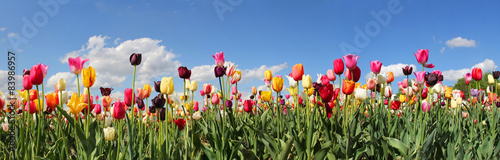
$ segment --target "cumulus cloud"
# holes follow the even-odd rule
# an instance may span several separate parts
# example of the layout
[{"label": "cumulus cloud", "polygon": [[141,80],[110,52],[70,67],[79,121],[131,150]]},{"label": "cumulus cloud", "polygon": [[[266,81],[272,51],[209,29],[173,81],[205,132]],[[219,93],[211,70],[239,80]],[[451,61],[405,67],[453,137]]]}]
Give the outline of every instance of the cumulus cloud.
[{"label": "cumulus cloud", "polygon": [[454,38],[450,40],[446,41],[446,45],[451,48],[458,47],[475,47],[476,45],[476,41],[471,39],[472,40],[469,40],[465,38],[459,37],[455,37],[457,38]]},{"label": "cumulus cloud", "polygon": [[[390,71],[393,72],[394,76],[394,78],[401,77],[405,76],[404,75],[402,69],[404,67],[409,65],[409,66],[413,67],[413,71],[417,71],[418,70],[416,66],[417,65],[411,64],[407,64],[399,63],[397,64],[393,64],[386,66],[382,66],[380,74],[385,74]],[[365,79],[371,78],[373,74],[371,71],[370,73],[369,73],[365,75]]]},{"label": "cumulus cloud", "polygon": [[[178,56],[164,48],[167,48],[159,43],[162,41],[149,38],[142,38],[124,41],[115,47],[108,47],[106,42],[111,38],[109,37],[101,35],[90,37],[87,43],[78,50],[67,53],[65,56],[60,58],[61,63],[66,63],[68,62],[67,58],[81,56],[85,59],[90,59],[86,66],[90,65],[96,69],[96,81],[94,86],[113,87],[122,87],[121,83],[127,79],[127,76],[132,75],[133,70],[133,66],[130,65],[129,58],[132,53],[142,53],[142,60],[141,65],[137,66],[136,85],[141,86],[147,83],[149,84],[151,78],[161,75],[174,73],[181,63],[174,59]],[[118,42],[119,38],[113,42]]]},{"label": "cumulus cloud", "polygon": [[482,69],[483,73],[488,72],[495,71],[497,68],[498,67],[493,60],[489,59],[485,59],[483,62],[476,64],[470,68],[466,68],[457,70],[450,70],[444,71],[442,72],[444,79],[444,80],[451,81],[456,81],[461,78],[463,78],[465,74],[471,72],[473,67],[474,68],[476,67]]}]

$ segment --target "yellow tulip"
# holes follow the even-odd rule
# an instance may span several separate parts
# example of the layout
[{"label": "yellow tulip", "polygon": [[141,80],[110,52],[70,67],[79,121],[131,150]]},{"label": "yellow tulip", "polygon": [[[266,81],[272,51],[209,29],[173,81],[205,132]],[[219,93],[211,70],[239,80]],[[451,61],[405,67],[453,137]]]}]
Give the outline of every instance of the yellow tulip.
[{"label": "yellow tulip", "polygon": [[151,86],[149,84],[145,84],[143,88],[143,90],[147,91],[146,92],[146,97],[145,95],[146,98],[150,97],[151,92],[152,90]]},{"label": "yellow tulip", "polygon": [[83,68],[82,75],[83,85],[88,88],[92,87],[95,81],[96,76],[95,69],[90,66],[87,69]]},{"label": "yellow tulip", "polygon": [[266,70],[264,74],[265,78],[267,81],[271,81],[273,77],[272,78],[272,74],[270,70]]},{"label": "yellow tulip", "polygon": [[64,79],[62,78],[60,78],[56,86],[57,87],[59,91],[65,91],[66,83]]},{"label": "yellow tulip", "polygon": [[490,85],[495,83],[495,80],[492,74],[490,74],[487,76],[488,82]]},{"label": "yellow tulip", "polygon": [[193,92],[197,90],[197,85],[198,87],[197,81],[193,80],[194,81],[191,81],[190,87],[190,91],[194,91]]},{"label": "yellow tulip", "polygon": [[174,92],[174,88],[173,79],[172,77],[163,77],[161,80],[160,89],[162,94],[166,94],[169,95],[173,93]]},{"label": "yellow tulip", "polygon": [[272,95],[270,91],[262,91],[261,94],[261,99],[266,102],[269,102],[271,99]]},{"label": "yellow tulip", "polygon": [[307,90],[307,95],[309,96],[313,95],[314,91],[315,90],[311,88]]},{"label": "yellow tulip", "polygon": [[272,80],[272,87],[274,91],[279,92],[281,91],[283,87],[284,79],[280,77],[274,77]]},{"label": "yellow tulip", "polygon": [[406,100],[406,96],[402,94],[399,96],[399,101],[401,102],[405,102]]},{"label": "yellow tulip", "polygon": [[302,84],[305,89],[308,89],[312,87],[312,83],[311,76],[309,75],[303,75],[302,80]]},{"label": "yellow tulip", "polygon": [[295,97],[295,96],[297,93],[298,89],[296,88],[286,88],[286,90],[288,90],[290,95],[293,97]]},{"label": "yellow tulip", "polygon": [[192,108],[191,105],[192,107],[191,103],[186,103],[185,106],[186,111],[189,112],[190,112]]},{"label": "yellow tulip", "polygon": [[451,87],[446,87],[445,92],[445,97],[449,99],[452,97],[453,88]]},{"label": "yellow tulip", "polygon": [[78,93],[73,93],[70,100],[67,105],[69,108],[69,112],[76,115],[80,113],[84,108],[88,106],[88,104],[82,102],[77,94]]},{"label": "yellow tulip", "polygon": [[26,102],[27,101],[27,97],[28,93],[27,90],[22,91],[18,90],[17,89],[18,94],[22,99],[23,97],[23,102]]}]

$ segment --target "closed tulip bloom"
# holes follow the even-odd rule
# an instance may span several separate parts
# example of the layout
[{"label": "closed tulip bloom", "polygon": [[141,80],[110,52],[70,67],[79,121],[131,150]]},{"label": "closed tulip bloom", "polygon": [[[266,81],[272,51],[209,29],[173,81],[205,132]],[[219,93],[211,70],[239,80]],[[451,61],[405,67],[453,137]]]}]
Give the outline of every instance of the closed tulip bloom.
[{"label": "closed tulip bloom", "polygon": [[422,99],[426,99],[428,95],[428,88],[424,88],[422,91],[422,95],[421,93]]},{"label": "closed tulip bloom", "polygon": [[114,104],[113,109],[113,114],[112,114],[114,118],[120,120],[118,119],[122,119],[125,118],[126,114],[126,112],[127,108],[124,102],[120,102],[119,98]]},{"label": "closed tulip bloom", "polygon": [[465,83],[468,85],[469,83],[473,80],[472,75],[471,73],[466,73],[464,76]]},{"label": "closed tulip bloom", "polygon": [[174,88],[173,79],[172,77],[164,77],[161,79],[161,83],[160,87],[161,93],[169,95],[173,93],[174,92]]},{"label": "closed tulip bloom", "polygon": [[475,67],[477,68],[473,68],[472,73],[472,78],[477,81],[480,81],[482,78],[482,72],[481,68],[479,68]]},{"label": "closed tulip bloom", "polygon": [[227,100],[225,104],[226,106],[227,107],[231,109],[232,107],[232,101],[231,100]]},{"label": "closed tulip bloom", "polygon": [[274,77],[272,80],[272,87],[274,91],[279,92],[281,91],[283,87],[284,80],[285,79],[281,78],[281,76],[276,76],[278,77]]},{"label": "closed tulip bloom", "polygon": [[25,76],[23,76],[23,87],[25,90],[29,90],[32,89],[33,84],[31,83],[31,79],[29,75]]},{"label": "closed tulip bloom", "polygon": [[493,71],[492,74],[494,79],[499,79],[500,75],[500,71]]},{"label": "closed tulip bloom", "polygon": [[346,95],[351,95],[353,93],[355,86],[355,82],[353,81],[348,80],[344,80],[343,83],[342,88],[342,92]]},{"label": "closed tulip bloom", "polygon": [[95,70],[95,69],[90,66],[86,69],[84,67],[82,75],[83,85],[88,88],[92,87],[95,82],[96,75]]},{"label": "closed tulip bloom", "polygon": [[261,99],[266,102],[269,102],[271,100],[272,96],[270,91],[262,91],[261,94]]},{"label": "closed tulip bloom", "polygon": [[333,85],[328,83],[328,84],[319,88],[318,91],[323,103],[327,103],[330,102],[334,95],[335,94],[333,89]]},{"label": "closed tulip bloom", "polygon": [[204,85],[203,83],[203,90],[204,94],[205,94],[209,95],[211,92],[211,88],[212,88],[211,84],[209,84],[205,83]]},{"label": "closed tulip bloom", "polygon": [[217,94],[213,94],[211,98],[212,98],[212,103],[216,105],[217,103],[218,105],[220,100],[219,99],[219,95]]},{"label": "closed tulip bloom", "polygon": [[197,85],[198,87],[197,81],[193,80],[194,81],[191,81],[190,87],[190,91],[194,91],[193,92],[197,90]]},{"label": "closed tulip bloom", "polygon": [[398,110],[400,107],[401,102],[399,101],[392,101],[391,103],[391,107],[390,105],[391,109],[396,110]]},{"label": "closed tulip bloom", "polygon": [[302,84],[305,89],[308,89],[312,87],[312,83],[311,76],[309,75],[303,75],[302,80]]},{"label": "closed tulip bloom", "polygon": [[451,109],[456,109],[457,107],[457,101],[456,103],[455,99],[451,99],[450,105]]},{"label": "closed tulip bloom", "polygon": [[46,102],[48,108],[55,108],[57,104],[58,105],[59,105],[59,101],[58,94],[56,93],[52,93],[48,94],[45,96]]},{"label": "closed tulip bloom", "polygon": [[237,70],[239,71],[234,71],[233,76],[232,74],[231,84],[234,84],[240,81],[241,79],[241,71]]},{"label": "closed tulip bloom", "polygon": [[155,108],[163,108],[165,106],[166,100],[162,94],[158,94],[156,97],[151,100],[152,103]]},{"label": "closed tulip bloom", "polygon": [[32,84],[35,85],[39,85],[43,83],[43,75],[42,68],[41,64],[42,66],[41,62],[40,64],[32,66],[31,70],[30,71],[30,79]]},{"label": "closed tulip bloom", "polygon": [[114,140],[115,136],[115,129],[112,127],[108,127],[103,129],[105,139],[108,141],[110,141]]},{"label": "closed tulip bloom", "polygon": [[434,66],[431,62],[431,64],[427,64],[428,58],[429,56],[428,49],[422,50],[423,49],[419,49],[416,54],[415,52],[414,54],[415,56],[419,64],[420,64],[427,68],[434,68]]},{"label": "closed tulip bloom", "polygon": [[212,55],[215,60],[215,62],[216,66],[220,67],[224,65],[225,61],[224,54],[223,52],[219,52],[219,53],[214,54],[216,55]]},{"label": "closed tulip bloom", "polygon": [[112,100],[109,96],[104,96],[102,101],[104,101],[102,103],[104,108],[105,108],[106,111],[110,111],[107,109],[110,107]]},{"label": "closed tulip bloom", "polygon": [[224,76],[226,69],[226,68],[222,66],[218,66],[214,68],[214,71],[215,77],[218,77],[216,78]]},{"label": "closed tulip bloom", "polygon": [[296,88],[297,86],[297,81],[295,81],[292,77],[288,76],[285,77],[288,79],[289,83],[289,87],[292,88]]},{"label": "closed tulip bloom", "polygon": [[143,90],[145,91],[144,95],[145,93],[144,97],[146,98],[149,98],[152,91],[152,87],[148,84],[146,84],[143,86]]},{"label": "closed tulip bloom", "polygon": [[403,72],[403,74],[407,76],[408,76],[409,74],[410,76],[413,71],[413,67],[409,66],[404,66],[406,67],[402,68]]},{"label": "closed tulip bloom", "polygon": [[83,66],[84,63],[88,61],[89,61],[89,59],[81,60],[83,59],[79,56],[75,58],[68,58],[68,62],[70,67],[71,72],[77,75],[81,73]]},{"label": "closed tulip bloom", "polygon": [[236,70],[236,67],[239,65],[229,64],[226,70],[226,76],[231,77],[233,76]]},{"label": "closed tulip bloom", "polygon": [[437,74],[433,73],[430,73],[426,74],[425,78],[427,85],[432,86],[436,85],[438,81],[439,78]]},{"label": "closed tulip bloom", "polygon": [[358,88],[357,87],[354,91],[355,98],[360,101],[364,101],[366,100],[368,95],[367,96],[367,92],[366,89]]},{"label": "closed tulip bloom", "polygon": [[399,97],[399,101],[401,102],[405,102],[406,100],[406,96],[403,94],[402,93]]},{"label": "closed tulip bloom", "polygon": [[125,105],[130,107],[132,104],[132,100],[136,99],[135,98],[135,94],[133,98],[132,97],[133,92],[131,88],[127,88],[126,90],[125,88],[124,95],[124,101]]},{"label": "closed tulip bloom", "polygon": [[492,74],[490,74],[487,76],[488,82],[490,85],[495,83],[495,80]]},{"label": "closed tulip bloom", "polygon": [[335,59],[333,63],[334,71],[336,75],[340,75],[343,74],[344,70],[344,65],[343,60],[339,58],[340,59]]},{"label": "closed tulip bloom", "polygon": [[426,112],[430,111],[430,105],[427,104],[429,103],[425,100],[423,100],[422,103],[422,111]]},{"label": "closed tulip bloom", "polygon": [[129,58],[129,60],[131,64],[131,65],[136,66],[141,64],[142,58],[142,54],[138,53],[133,53]]},{"label": "closed tulip bloom", "polygon": [[156,92],[161,93],[161,81],[154,81],[154,88]]},{"label": "closed tulip bloom", "polygon": [[348,54],[348,55],[343,56],[343,58],[345,62],[345,64],[347,68],[352,70],[356,68],[355,67],[357,66],[357,60],[360,56],[359,55],[357,56],[352,54]]},{"label": "closed tulip bloom", "polygon": [[336,76],[334,70],[333,69],[329,69],[327,72],[327,76],[330,81],[335,81],[336,80]]},{"label": "closed tulip bloom", "polygon": [[88,106],[88,104],[87,103],[83,103],[80,99],[80,98],[77,93],[73,93],[70,100],[67,105],[69,109],[69,112],[75,115],[79,114],[82,110]]},{"label": "closed tulip bloom", "polygon": [[321,78],[322,84],[324,85],[329,84],[329,80],[330,81],[327,75],[323,75]]},{"label": "closed tulip bloom", "polygon": [[257,94],[257,90],[255,86],[253,86],[252,89],[252,95],[256,95]]},{"label": "closed tulip bloom", "polygon": [[94,107],[93,111],[94,115],[99,115],[103,112],[102,111],[101,109],[102,109],[100,104],[94,104],[94,105],[93,109]]},{"label": "closed tulip bloom", "polygon": [[387,77],[384,75],[380,74],[378,75],[377,76],[377,84],[385,84],[387,81]]},{"label": "closed tulip bloom", "polygon": [[211,86],[211,90],[210,95],[217,93],[218,89],[217,91],[217,87],[213,86]]},{"label": "closed tulip bloom", "polygon": [[58,99],[59,99],[62,101],[58,104],[66,104],[68,100],[68,92],[66,91],[62,91],[62,92],[60,95],[58,92]]},{"label": "closed tulip bloom", "polygon": [[253,105],[252,100],[245,100],[244,103],[244,111],[248,113],[252,112]]},{"label": "closed tulip bloom", "polygon": [[374,78],[370,78],[366,80],[367,88],[367,89],[372,90],[374,90],[376,88],[376,84],[377,84],[375,79]]},{"label": "closed tulip bloom", "polygon": [[463,118],[467,118],[469,114],[468,112],[462,112],[462,116]]},{"label": "closed tulip bloom", "polygon": [[264,73],[265,79],[268,81],[272,81],[273,77],[272,76],[272,72],[270,70],[266,70]]},{"label": "closed tulip bloom", "polygon": [[373,61],[370,62],[370,67],[371,71],[375,74],[379,74],[382,66],[382,63],[377,60]]},{"label": "closed tulip bloom", "polygon": [[384,91],[384,95],[386,98],[390,98],[392,95],[392,88],[390,86],[386,86],[385,90]]},{"label": "closed tulip bloom", "polygon": [[183,66],[180,66],[178,69],[178,73],[180,78],[185,79],[189,79],[191,75],[191,70],[188,70],[188,68]]},{"label": "closed tulip bloom", "polygon": [[298,64],[297,64],[292,67],[292,72],[288,75],[291,77],[296,81],[298,81],[302,80],[304,73],[303,65],[300,63]]},{"label": "closed tulip bloom", "polygon": [[66,83],[64,79],[62,78],[60,78],[56,85],[56,90],[59,91],[64,91],[66,86]]},{"label": "closed tulip bloom", "polygon": [[419,85],[421,85],[425,84],[425,78],[426,72],[424,71],[418,71],[414,73],[416,77],[416,83]]},{"label": "closed tulip bloom", "polygon": [[390,71],[386,73],[386,79],[387,77],[386,82],[389,83],[390,83],[394,81],[394,77],[393,72]]},{"label": "closed tulip bloom", "polygon": [[[356,66],[352,69],[347,69],[345,73],[345,77],[349,80],[353,80],[354,82],[358,82],[360,78],[361,74],[361,71],[358,66]],[[351,74],[354,78],[354,79],[351,78]],[[351,72],[352,70],[352,74]]]}]

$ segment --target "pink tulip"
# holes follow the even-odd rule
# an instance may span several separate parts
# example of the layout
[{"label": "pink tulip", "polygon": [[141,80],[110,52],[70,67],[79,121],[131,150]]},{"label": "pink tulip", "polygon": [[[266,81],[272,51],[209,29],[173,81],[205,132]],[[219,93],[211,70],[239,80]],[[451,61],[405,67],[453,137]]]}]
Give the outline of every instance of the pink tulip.
[{"label": "pink tulip", "polygon": [[96,114],[101,114],[102,110],[101,109],[101,105],[99,104],[94,104],[94,108],[93,112]]},{"label": "pink tulip", "polygon": [[382,64],[382,63],[377,60],[373,61],[371,61],[370,64],[371,71],[375,74],[379,74],[381,70]]},{"label": "pink tulip", "polygon": [[220,52],[218,53],[214,54],[216,55],[212,55],[215,60],[216,66],[221,67],[224,65],[225,61],[224,57],[224,53],[222,52]]},{"label": "pink tulip", "polygon": [[114,104],[113,111],[113,117],[116,119],[121,119],[125,118],[126,110],[127,109],[124,102],[120,102],[119,98]]},{"label": "pink tulip", "polygon": [[213,94],[212,97],[212,103],[216,105],[217,104],[219,104],[219,98],[218,94]]},{"label": "pink tulip", "polygon": [[356,56],[352,54],[348,54],[348,55],[343,56],[343,58],[345,62],[345,64],[347,68],[352,70],[356,68],[355,67],[357,66],[357,59],[361,56],[357,55],[359,56]]},{"label": "pink tulip", "polygon": [[70,69],[73,73],[78,75],[79,74],[80,74],[83,67],[83,64],[88,61],[89,61],[89,59],[81,60],[83,59],[79,56],[75,58],[69,58],[68,61],[70,68]]},{"label": "pink tulip", "polygon": [[416,77],[416,83],[420,85],[426,84],[425,83],[425,76],[426,72],[424,71],[416,71],[418,72],[414,72],[414,73]]},{"label": "pink tulip", "polygon": [[429,55],[429,53],[428,49],[422,50],[423,49],[419,49],[416,54],[415,52],[414,54],[415,56],[419,64],[420,64],[427,68],[434,68],[434,65],[432,63],[428,64],[427,63]]},{"label": "pink tulip", "polygon": [[43,69],[42,69],[43,67],[41,63],[38,64],[33,66],[32,67],[30,71],[30,79],[32,84],[35,85],[39,85],[43,83],[43,77],[44,79],[43,73]]},{"label": "pink tulip", "polygon": [[26,76],[24,76],[23,79],[23,87],[25,90],[29,90],[32,89],[32,85],[30,76],[28,75]]},{"label": "pink tulip", "polygon": [[423,101],[422,104],[422,109],[425,113],[426,112],[430,111],[430,105],[428,105],[427,101]]},{"label": "pink tulip", "polygon": [[333,70],[331,69],[330,68],[327,72],[327,76],[330,81],[335,81],[336,80],[336,76]]},{"label": "pink tulip", "polygon": [[466,73],[465,78],[465,82],[467,85],[473,80],[472,75],[471,73]]},{"label": "pink tulip", "polygon": [[237,90],[236,86],[232,86],[231,91],[231,92],[234,96],[237,92]]},{"label": "pink tulip", "polygon": [[324,85],[329,84],[329,80],[330,81],[327,75],[323,75],[321,78],[323,86]]},{"label": "pink tulip", "polygon": [[47,75],[47,71],[49,67],[50,66],[46,65],[40,63],[39,65],[40,65],[43,75],[44,79]]},{"label": "pink tulip", "polygon": [[195,111],[199,111],[199,105],[198,101],[194,101],[194,107],[193,107]]},{"label": "pink tulip", "polygon": [[376,87],[377,82],[376,81],[374,78],[370,78],[366,81],[367,87],[367,89],[372,90],[374,90]]},{"label": "pink tulip", "polygon": [[290,95],[288,94],[284,96],[286,97],[284,98],[289,99],[290,97]]}]

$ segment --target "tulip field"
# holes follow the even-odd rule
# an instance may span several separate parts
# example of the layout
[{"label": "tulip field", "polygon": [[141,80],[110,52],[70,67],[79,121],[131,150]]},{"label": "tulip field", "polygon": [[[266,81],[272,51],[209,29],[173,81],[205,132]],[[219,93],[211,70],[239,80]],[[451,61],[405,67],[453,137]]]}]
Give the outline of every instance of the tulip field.
[{"label": "tulip field", "polygon": [[[500,121],[498,90],[500,72],[483,73],[481,68],[474,68],[464,76],[467,89],[463,90],[443,85],[442,71],[432,69],[436,66],[428,62],[429,50],[420,48],[414,55],[422,70],[417,70],[409,66],[401,68],[405,76],[403,81],[395,82],[393,72],[381,73],[382,61],[376,60],[370,62],[370,68],[358,68],[358,56],[350,54],[332,59],[331,70],[304,73],[305,65],[297,64],[292,67],[288,75],[275,75],[269,70],[265,71],[263,81],[268,87],[263,90],[252,88],[250,97],[242,97],[238,87],[243,73],[234,65],[225,65],[225,56],[222,52],[214,54],[215,68],[205,72],[212,72],[217,79],[216,83],[198,85],[197,81],[190,81],[191,70],[182,66],[178,68],[178,77],[164,77],[144,86],[135,86],[136,68],[141,66],[142,54],[134,53],[130,56],[130,63],[135,69],[130,71],[133,79],[123,92],[123,99],[110,98],[115,90],[94,85],[97,74],[92,66],[83,67],[89,59],[69,58],[69,70],[76,75],[78,90],[68,95],[65,79],[60,79],[55,86],[44,86],[48,66],[38,64],[23,71],[22,90],[17,90],[16,96],[1,95],[0,112],[0,159],[198,159],[403,159],[500,159]],[[361,71],[374,73],[365,81],[360,81]],[[15,144],[10,148],[9,129],[15,132]],[[173,79],[181,79],[183,88],[174,88]],[[310,74],[324,73],[314,82]],[[44,93],[44,87],[55,88],[53,93]],[[15,112],[12,123],[8,122],[8,114]],[[92,93],[90,89],[100,89],[101,93]],[[179,97],[172,95],[174,91],[184,95]],[[392,89],[397,84],[398,90]]]}]

